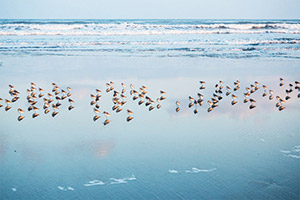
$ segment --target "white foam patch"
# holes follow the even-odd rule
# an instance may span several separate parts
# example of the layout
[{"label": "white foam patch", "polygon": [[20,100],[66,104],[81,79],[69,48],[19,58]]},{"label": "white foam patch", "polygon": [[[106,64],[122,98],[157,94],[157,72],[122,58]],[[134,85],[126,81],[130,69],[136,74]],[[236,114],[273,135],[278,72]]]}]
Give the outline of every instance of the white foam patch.
[{"label": "white foam patch", "polygon": [[61,186],[56,187],[60,190],[64,191],[71,190],[69,191],[74,191],[75,189],[74,188],[69,186],[70,187],[66,187],[66,188],[62,186]]},{"label": "white foam patch", "polygon": [[285,150],[281,150],[279,151],[286,154],[291,153],[291,151]]},{"label": "white foam patch", "polygon": [[299,145],[292,147],[292,149],[290,150],[280,150],[280,153],[281,151],[284,155],[285,156],[296,159],[300,159],[300,145]]},{"label": "white foam patch", "polygon": [[18,190],[15,188],[11,188],[12,191],[15,192]]},{"label": "white foam patch", "polygon": [[76,190],[72,187],[68,187],[67,189],[72,191]]},{"label": "white foam patch", "polygon": [[65,187],[60,186],[56,187],[60,190],[64,191],[68,190],[64,188]]},{"label": "white foam patch", "polygon": [[300,159],[300,156],[298,155],[289,154],[286,156],[293,158]]},{"label": "white foam patch", "polygon": [[127,177],[122,179],[110,178],[111,181],[110,184],[119,184],[128,183],[128,181],[132,181],[137,179],[135,177],[133,174],[131,177]]},{"label": "white foam patch", "polygon": [[264,142],[266,141],[262,138],[261,137],[260,141]]},{"label": "white foam patch", "polygon": [[192,170],[185,170],[186,173],[198,173],[202,172],[206,173],[211,172],[216,170],[216,168],[208,169],[204,169],[192,168]]},{"label": "white foam patch", "polygon": [[179,172],[176,170],[171,169],[169,170],[168,171],[168,172],[173,174],[177,174]]},{"label": "white foam patch", "polygon": [[106,184],[102,181],[98,180],[94,180],[90,181],[86,184],[83,185],[88,187],[91,186],[102,185]]},{"label": "white foam patch", "polygon": [[109,179],[113,181],[109,184],[116,184],[127,183],[127,181],[123,179],[119,179],[111,178]]}]

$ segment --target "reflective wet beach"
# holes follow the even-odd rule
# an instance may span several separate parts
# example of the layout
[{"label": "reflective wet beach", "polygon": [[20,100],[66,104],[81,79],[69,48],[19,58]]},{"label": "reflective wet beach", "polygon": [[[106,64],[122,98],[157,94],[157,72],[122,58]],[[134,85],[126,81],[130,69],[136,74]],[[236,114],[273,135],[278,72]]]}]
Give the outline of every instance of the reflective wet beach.
[{"label": "reflective wet beach", "polygon": [[[300,103],[295,81],[300,81],[299,54],[299,20],[266,22],[262,20],[250,22],[241,21],[173,20],[110,21],[72,22],[24,21],[18,22],[1,20],[0,30],[0,98],[3,105],[0,109],[0,199],[282,199],[298,199],[300,184],[299,160],[300,156],[300,127],[299,123]],[[48,114],[44,114],[43,98],[36,98],[37,116],[32,119],[33,111],[28,112],[27,89],[31,87],[31,82],[35,83],[37,97],[41,87],[45,96],[53,91],[53,82],[66,91],[69,86],[74,108],[70,112],[68,98],[61,101],[56,115],[52,117],[53,107]],[[114,91],[106,93],[106,83],[114,81],[114,90],[121,92],[123,82],[126,86],[126,101],[121,112],[112,111]],[[155,101],[153,110],[133,98],[130,94],[130,83],[141,94],[141,86],[146,86],[147,95]],[[221,79],[223,83],[223,98],[212,111],[208,112],[209,104]],[[18,90],[20,99],[8,105],[12,108],[5,112],[5,99],[11,100],[9,84]],[[249,102],[244,103],[246,88],[250,86],[259,81],[259,89],[249,96]],[[98,113],[94,111],[95,105],[91,105],[91,94],[96,95],[96,89],[101,90]],[[284,103],[285,109],[279,112],[277,96],[285,100],[291,82],[293,91],[288,94],[291,98]],[[190,97],[198,100],[198,93],[203,94],[203,105],[189,108]],[[161,90],[166,92],[165,99],[160,102],[161,108],[157,109],[157,99],[162,96]],[[22,108],[24,119],[18,122],[18,108]],[[131,109],[133,118],[129,123],[127,109]],[[255,108],[250,109],[250,98],[255,100]],[[205,81],[205,89],[200,90],[200,81]],[[226,86],[231,87],[231,94],[226,96]],[[280,87],[280,78],[284,79],[284,85]],[[240,88],[234,91],[238,79]],[[101,117],[94,121],[95,113]],[[111,120],[107,125],[103,124],[106,119]],[[178,113],[176,101],[180,102]],[[270,101],[271,89],[274,98]],[[103,111],[111,114],[105,117]],[[269,87],[264,92],[263,85]]]},{"label": "reflective wet beach", "polygon": [[[21,99],[7,113],[1,107],[1,144],[0,148],[1,180],[1,195],[5,198],[34,199],[41,196],[48,199],[67,198],[91,198],[117,199],[128,198],[161,199],[222,198],[241,199],[245,198],[286,199],[296,199],[299,193],[299,105],[298,92],[293,92],[283,111],[277,111],[275,99],[262,98],[263,88],[259,89],[253,96],[256,101],[256,107],[250,110],[249,105],[242,102],[245,88],[256,81],[265,84],[277,94],[284,97],[288,83],[297,80],[299,72],[298,61],[290,60],[227,60],[172,58],[161,58],[79,57],[37,57],[33,60],[25,56],[16,58],[2,58],[1,75],[1,98],[8,98],[9,84],[13,84],[20,92]],[[42,113],[34,120],[28,112],[24,113],[25,118],[19,123],[17,108],[26,106],[26,90],[32,81],[47,92],[52,90],[51,82],[55,82],[61,87],[71,86],[75,109],[68,111],[68,103],[63,103],[58,115],[54,117]],[[225,97],[212,112],[207,112],[207,98],[212,96],[215,84],[220,80],[231,87],[237,79],[241,82],[241,89],[235,93],[238,97],[238,104],[231,106],[232,97]],[[160,96],[160,90],[166,91],[166,98],[161,104],[161,109],[155,109],[150,112],[146,106],[132,100],[129,91],[130,82],[136,87],[147,86],[148,95],[154,98]],[[112,93],[105,93],[105,83],[113,80],[117,90],[121,89],[121,83],[125,83],[127,87],[126,95],[128,99],[122,112],[116,113],[111,110],[113,104],[111,100]],[[111,123],[103,126],[104,115],[94,123],[93,118],[94,114],[90,95],[97,88],[102,90],[102,98],[99,104],[101,111],[107,110],[110,114]],[[188,108],[189,96],[196,97],[198,92],[202,93],[205,99],[203,107],[199,107],[196,115]],[[127,107],[134,112],[134,119],[127,123]],[[199,80],[206,80],[206,90],[199,91]],[[284,77],[285,83],[284,87],[279,87],[279,77]],[[175,112],[177,99],[181,104],[179,113]],[[44,66],[43,70],[38,66]]]}]

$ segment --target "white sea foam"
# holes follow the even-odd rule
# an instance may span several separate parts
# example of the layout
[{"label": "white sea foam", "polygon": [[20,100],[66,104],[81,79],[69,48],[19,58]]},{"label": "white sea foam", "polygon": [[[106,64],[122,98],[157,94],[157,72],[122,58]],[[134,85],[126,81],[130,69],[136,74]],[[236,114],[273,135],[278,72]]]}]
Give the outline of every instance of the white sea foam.
[{"label": "white sea foam", "polygon": [[299,159],[300,157],[300,145],[299,145],[292,147],[292,149],[290,150],[280,150],[280,152],[284,153],[285,156],[292,158]]},{"label": "white sea foam", "polygon": [[60,186],[57,187],[59,190],[66,191],[66,189],[64,187]]},{"label": "white sea foam", "polygon": [[170,173],[171,173],[175,174],[180,173],[176,170],[171,169],[167,171]]},{"label": "white sea foam", "polygon": [[300,159],[300,156],[298,155],[289,154],[286,156],[293,158]]},{"label": "white sea foam", "polygon": [[291,151],[296,152],[300,152],[300,149],[294,149]]},{"label": "white sea foam", "polygon": [[109,184],[116,184],[127,183],[127,181],[123,179],[119,179],[111,178],[110,179],[112,182]]},{"label": "white sea foam", "polygon": [[128,183],[128,181],[132,181],[137,179],[135,177],[133,174],[131,177],[121,178],[123,179],[110,178],[111,181],[110,184],[117,184]]},{"label": "white sea foam", "polygon": [[285,150],[281,150],[279,151],[286,154],[291,153],[291,151]]},{"label": "white sea foam", "polygon": [[15,192],[18,190],[15,188],[11,188],[12,191]]},{"label": "white sea foam", "polygon": [[78,24],[16,24],[10,23],[12,24],[0,24],[0,35],[149,35],[172,34],[238,34],[243,33],[248,34],[275,33],[300,34],[300,24],[291,23],[293,24],[286,23],[268,24],[267,23],[257,24],[250,23],[246,24],[240,24],[236,23],[228,24],[221,23],[213,24],[145,24],[130,23],[113,24],[96,24],[94,23]]},{"label": "white sea foam", "polygon": [[99,180],[94,180],[90,181],[87,183],[83,185],[88,187],[91,186],[101,185],[104,185],[105,183]]},{"label": "white sea foam", "polygon": [[64,191],[71,190],[69,191],[74,191],[75,189],[74,188],[70,186],[66,187],[61,186],[57,186],[58,189]]},{"label": "white sea foam", "polygon": [[205,173],[210,172],[211,172],[216,170],[216,168],[208,169],[204,169],[192,168],[192,170],[185,170],[186,173],[194,173],[207,172]]},{"label": "white sea foam", "polygon": [[69,186],[67,189],[72,191],[76,190],[74,188]]}]

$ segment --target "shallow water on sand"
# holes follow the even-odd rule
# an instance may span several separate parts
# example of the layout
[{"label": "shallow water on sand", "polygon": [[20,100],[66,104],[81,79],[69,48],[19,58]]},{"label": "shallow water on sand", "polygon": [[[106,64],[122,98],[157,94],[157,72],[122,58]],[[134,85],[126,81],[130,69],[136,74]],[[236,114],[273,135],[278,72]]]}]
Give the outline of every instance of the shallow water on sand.
[{"label": "shallow water on sand", "polygon": [[[300,101],[295,90],[285,105],[286,109],[280,112],[275,106],[276,98],[271,101],[266,97],[262,97],[263,89],[259,89],[252,96],[256,101],[256,108],[251,110],[242,102],[246,86],[258,81],[274,90],[274,94],[284,97],[289,82],[299,81],[300,70],[298,61],[286,59],[244,59],[236,60],[228,59],[164,57],[74,56],[22,56],[18,57],[2,56],[0,70],[0,99],[10,98],[8,92],[10,83],[20,92],[20,100],[13,104],[11,110],[5,112],[4,107],[0,108],[0,181],[1,199],[183,199],[299,199],[299,162],[300,128],[299,121]],[[52,82],[57,83],[62,89],[71,86],[75,109],[68,111],[68,103],[63,101],[58,116],[43,115],[41,99],[37,104],[39,116],[32,120],[31,113],[25,112],[23,121],[19,122],[17,108],[26,109],[26,88],[30,88],[30,81],[45,90],[45,94],[52,91]],[[218,107],[208,114],[207,100],[213,95],[214,85],[220,80],[233,89],[233,82],[237,80],[241,81],[241,89],[234,93],[238,96],[238,104],[231,106],[231,97],[224,96]],[[143,85],[147,86],[148,95],[155,100],[160,95],[159,90],[166,90],[166,99],[161,102],[161,109],[155,109],[150,112],[144,104],[139,106],[129,93],[131,82],[137,89]],[[114,81],[116,90],[121,91],[121,82],[126,84],[127,102],[121,112],[117,114],[111,110],[113,103],[111,102],[112,92],[106,93],[105,82]],[[100,112],[107,111],[111,113],[110,124],[103,126],[104,116],[94,122],[90,94],[95,94],[95,88],[102,89]],[[204,106],[199,108],[196,115],[188,107],[188,96],[197,97],[198,91],[204,95]],[[126,123],[127,107],[134,112],[132,121]],[[206,80],[206,90],[199,91],[199,80]],[[279,88],[279,77],[285,78],[285,85]],[[177,99],[181,102],[179,113],[175,112]]]}]

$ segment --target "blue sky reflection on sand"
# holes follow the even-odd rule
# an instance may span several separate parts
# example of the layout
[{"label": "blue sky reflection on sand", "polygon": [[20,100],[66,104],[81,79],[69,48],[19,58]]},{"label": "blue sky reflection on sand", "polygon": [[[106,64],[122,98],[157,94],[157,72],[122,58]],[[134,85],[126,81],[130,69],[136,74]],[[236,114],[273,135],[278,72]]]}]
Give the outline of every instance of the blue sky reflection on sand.
[{"label": "blue sky reflection on sand", "polygon": [[[263,90],[259,89],[253,96],[257,102],[255,109],[249,110],[249,104],[242,103],[244,89],[256,80],[274,90],[275,95],[283,96],[288,83],[299,79],[299,61],[295,59],[271,58],[245,59],[232,59],[176,57],[134,57],[85,55],[81,56],[40,56],[24,55],[15,57],[0,55],[0,98],[8,98],[8,84],[13,84],[21,93],[21,98],[8,113],[0,108],[0,163],[1,167],[0,174],[1,195],[14,199],[35,199],[40,196],[49,199],[66,198],[71,199],[75,197],[94,199],[100,196],[106,199],[139,198],[152,199],[190,199],[194,198],[215,199],[233,199],[262,198],[295,199],[299,193],[299,159],[290,155],[300,155],[295,150],[299,144],[299,117],[300,102],[293,91],[284,111],[279,112],[275,106],[276,101],[261,97]],[[25,118],[21,123],[17,121],[17,105],[25,109],[25,89],[29,87],[31,80],[44,89],[46,93],[52,89],[51,83],[55,82],[61,87],[71,86],[76,108],[69,113],[65,102],[55,118],[41,114],[33,120],[28,112],[24,114]],[[227,97],[211,113],[207,113],[207,97],[212,97],[213,87],[219,80],[223,80],[225,85],[233,86],[233,81],[241,80],[241,88],[237,93],[239,102],[234,106],[230,105],[231,98]],[[128,93],[130,82],[137,88],[146,84],[150,97],[160,97],[159,90],[165,90],[167,99],[162,102],[162,109],[149,112],[145,105],[139,106]],[[128,103],[120,114],[112,113],[111,93],[105,94],[105,82],[114,81],[119,91],[123,81],[127,86]],[[103,126],[104,116],[94,123],[92,119],[94,115],[89,96],[97,87],[103,91],[100,110],[107,110],[112,114],[110,124]],[[198,108],[198,115],[193,115],[193,109],[187,108],[188,96],[196,96],[199,91],[199,80],[206,80],[206,89],[202,92],[204,96],[204,108]],[[125,122],[127,115],[124,111],[127,107],[134,111],[134,119],[129,123]],[[89,187],[83,185],[95,180],[105,184]],[[181,112],[175,113],[175,100],[181,101]],[[279,77],[286,79],[284,88],[279,88]],[[121,184],[109,184],[114,180],[127,181]],[[184,173],[198,168],[199,173]],[[181,173],[169,173],[169,170],[176,170]],[[70,187],[75,190],[63,190]],[[133,176],[136,180],[128,181]],[[201,174],[201,170],[208,171]]]}]

